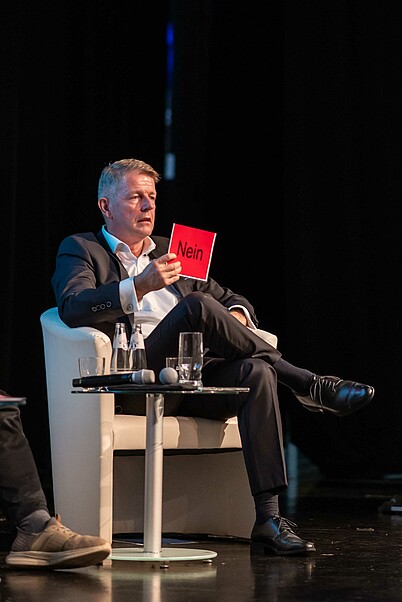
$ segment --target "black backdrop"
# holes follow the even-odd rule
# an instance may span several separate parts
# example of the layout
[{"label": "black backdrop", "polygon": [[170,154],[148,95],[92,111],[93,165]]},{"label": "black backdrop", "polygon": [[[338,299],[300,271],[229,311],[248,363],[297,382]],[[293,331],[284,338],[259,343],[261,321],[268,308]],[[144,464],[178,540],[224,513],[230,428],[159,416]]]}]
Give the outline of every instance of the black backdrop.
[{"label": "black backdrop", "polygon": [[[2,286],[0,387],[29,398],[21,416],[45,485],[51,480],[45,378],[39,314],[55,303],[50,285],[57,247],[66,234],[100,228],[101,222],[96,203],[97,178],[105,162],[125,157],[141,157],[163,172],[165,150],[176,154],[177,178],[159,185],[157,233],[169,235],[173,221],[218,232],[210,274],[234,290],[244,293],[255,305],[262,327],[276,333],[285,358],[322,374],[336,374],[375,385],[375,401],[362,412],[342,419],[309,413],[298,406],[286,390],[280,390],[287,416],[286,425],[295,444],[328,474],[370,476],[402,471],[399,386],[401,358],[399,216],[401,185],[400,103],[401,99],[402,4],[388,0],[286,0],[270,3],[248,2],[246,6],[215,0],[111,3],[100,0],[93,2],[46,2],[32,6],[17,1],[6,9],[2,23],[1,150],[3,279]],[[171,19],[176,33],[171,126],[166,128],[166,24]]]}]

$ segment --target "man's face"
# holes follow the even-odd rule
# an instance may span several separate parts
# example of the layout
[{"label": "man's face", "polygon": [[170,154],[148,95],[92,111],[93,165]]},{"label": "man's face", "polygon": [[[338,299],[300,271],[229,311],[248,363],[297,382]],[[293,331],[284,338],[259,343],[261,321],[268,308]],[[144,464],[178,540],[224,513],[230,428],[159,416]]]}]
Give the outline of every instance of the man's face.
[{"label": "man's face", "polygon": [[140,241],[151,234],[154,227],[155,217],[156,189],[154,180],[149,176],[140,172],[133,172],[126,175],[115,192],[113,196],[103,201],[103,212],[105,217],[107,228],[109,232],[130,245]]}]

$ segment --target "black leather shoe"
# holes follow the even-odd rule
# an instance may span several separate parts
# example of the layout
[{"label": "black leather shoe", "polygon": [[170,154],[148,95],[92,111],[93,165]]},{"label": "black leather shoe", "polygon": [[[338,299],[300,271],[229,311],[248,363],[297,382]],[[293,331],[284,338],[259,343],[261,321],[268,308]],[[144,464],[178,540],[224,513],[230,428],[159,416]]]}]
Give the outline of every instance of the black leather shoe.
[{"label": "black leather shoe", "polygon": [[304,555],[317,550],[312,542],[304,541],[293,532],[292,527],[297,527],[297,525],[291,521],[278,515],[270,518],[263,524],[255,524],[252,530],[251,537],[251,553],[256,554],[260,553],[279,555]]},{"label": "black leather shoe", "polygon": [[347,380],[343,380],[335,376],[319,376],[315,375],[312,383],[310,387],[310,395],[305,397],[300,396],[295,393],[298,400],[309,410],[315,412],[326,412],[331,413],[337,416],[345,416],[359,410],[368,404],[372,399],[374,395],[374,387]]}]

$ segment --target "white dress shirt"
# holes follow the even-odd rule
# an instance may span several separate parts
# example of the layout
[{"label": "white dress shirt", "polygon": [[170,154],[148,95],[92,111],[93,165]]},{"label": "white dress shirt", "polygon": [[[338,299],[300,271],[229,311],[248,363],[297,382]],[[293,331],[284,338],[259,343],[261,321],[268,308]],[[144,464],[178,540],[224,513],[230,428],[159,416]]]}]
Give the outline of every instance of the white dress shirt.
[{"label": "white dress shirt", "polygon": [[113,253],[118,257],[128,273],[130,277],[121,281],[119,291],[121,304],[125,313],[129,315],[131,321],[142,325],[142,331],[145,339],[156,326],[174,306],[178,303],[179,299],[178,295],[173,287],[168,286],[156,291],[152,291],[148,293],[139,301],[138,300],[132,278],[141,273],[150,262],[149,254],[156,246],[153,240],[149,236],[144,242],[143,252],[138,258],[131,252],[127,244],[121,241],[109,233],[103,225],[102,231]]},{"label": "white dress shirt", "polygon": [[[103,225],[102,232],[113,253],[118,257],[130,277],[121,281],[119,291],[121,304],[124,312],[130,317],[131,323],[141,324],[144,338],[146,338],[171,309],[179,302],[180,298],[174,287],[168,286],[156,291],[152,291],[143,296],[142,301],[138,301],[133,280],[135,276],[141,273],[150,262],[149,254],[156,246],[153,240],[148,236],[145,240],[142,254],[137,258],[126,244],[108,232]],[[247,319],[247,326],[252,329],[256,328],[247,309],[240,305],[235,305],[229,309],[239,308],[243,311]]]}]

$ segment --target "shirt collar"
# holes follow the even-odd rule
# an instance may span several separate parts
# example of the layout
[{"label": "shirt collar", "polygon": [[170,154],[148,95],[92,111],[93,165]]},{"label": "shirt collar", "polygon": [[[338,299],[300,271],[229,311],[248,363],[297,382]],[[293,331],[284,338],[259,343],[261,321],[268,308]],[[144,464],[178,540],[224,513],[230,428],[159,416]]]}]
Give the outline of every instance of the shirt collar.
[{"label": "shirt collar", "polygon": [[[112,252],[115,254],[119,251],[122,251],[131,253],[129,246],[127,244],[108,232],[105,225],[102,225],[102,232]],[[149,237],[145,237],[142,255],[147,255],[156,248],[156,243]]]}]

